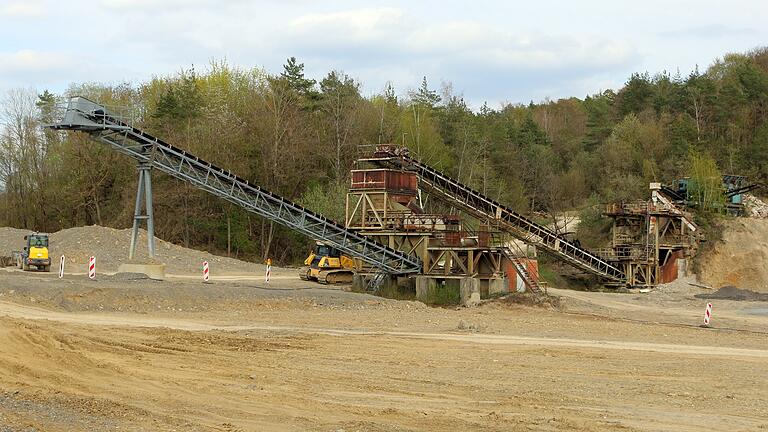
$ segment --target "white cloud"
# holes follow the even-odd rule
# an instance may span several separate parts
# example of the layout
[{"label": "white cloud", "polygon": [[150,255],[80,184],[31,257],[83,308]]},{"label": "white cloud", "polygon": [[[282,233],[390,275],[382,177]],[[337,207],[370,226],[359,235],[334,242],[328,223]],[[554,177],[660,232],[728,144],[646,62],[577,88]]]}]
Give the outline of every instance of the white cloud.
[{"label": "white cloud", "polygon": [[17,76],[41,74],[64,70],[73,65],[73,60],[69,57],[61,53],[55,52],[45,52],[25,49],[10,53],[4,53],[0,52],[0,76]]},{"label": "white cloud", "polygon": [[388,80],[393,81],[400,91],[418,84],[422,76],[426,76],[434,86],[441,81],[448,81],[474,101],[567,95],[566,84],[586,79],[593,74],[626,69],[641,58],[638,51],[629,40],[586,34],[560,34],[513,30],[475,20],[435,20],[426,24],[401,9],[381,8],[306,14],[297,18],[276,38],[278,47],[284,50],[294,49],[301,60],[342,69],[369,85],[375,82],[374,92]]},{"label": "white cloud", "polygon": [[221,1],[215,0],[105,0],[101,3],[108,8],[119,10],[145,11],[150,10],[158,11],[171,9],[184,8],[192,6],[209,5],[221,4]]},{"label": "white cloud", "polygon": [[42,2],[33,0],[29,0],[21,2],[9,2],[0,6],[0,16],[16,18],[35,17],[40,17],[46,15],[47,11],[46,7]]},{"label": "white cloud", "polygon": [[364,60],[383,64],[391,60],[391,54],[406,62],[427,59],[445,64],[460,62],[472,62],[479,67],[530,69],[548,69],[592,65],[596,67],[607,67],[626,64],[636,52],[629,41],[592,36],[578,37],[564,35],[514,32],[475,21],[449,21],[426,25],[422,25],[399,9],[385,8],[381,9],[366,9],[301,16],[293,21],[288,29],[287,39],[290,44],[301,45],[307,53],[314,52],[314,56],[344,56],[346,52],[358,59],[361,50],[368,52]]},{"label": "white cloud", "polygon": [[677,2],[650,0],[641,6],[600,0],[515,2],[496,0],[476,0],[472,3],[440,0],[388,0],[385,7],[361,7],[359,0],[333,0],[327,3],[311,0],[44,0],[0,0],[0,87],[31,86],[61,90],[70,82],[140,80],[194,66],[203,67],[212,59],[227,59],[230,64],[241,67],[261,67],[278,74],[287,57],[295,56],[306,65],[307,76],[319,79],[331,69],[339,69],[360,80],[366,93],[378,92],[391,80],[399,94],[418,85],[425,74],[432,88],[446,80],[473,102],[526,101],[589,94],[621,82],[633,71],[690,70],[696,64],[705,65],[726,52],[747,50],[765,42],[768,32],[760,20],[768,11],[768,3],[745,0],[734,0],[741,6],[722,10],[716,0],[689,0]]},{"label": "white cloud", "polygon": [[294,32],[316,36],[327,37],[329,33],[334,36],[343,36],[351,40],[365,40],[374,39],[388,34],[392,30],[398,28],[403,18],[403,11],[395,8],[380,8],[376,9],[363,9],[324,13],[318,13],[303,15],[291,21],[290,26]]}]

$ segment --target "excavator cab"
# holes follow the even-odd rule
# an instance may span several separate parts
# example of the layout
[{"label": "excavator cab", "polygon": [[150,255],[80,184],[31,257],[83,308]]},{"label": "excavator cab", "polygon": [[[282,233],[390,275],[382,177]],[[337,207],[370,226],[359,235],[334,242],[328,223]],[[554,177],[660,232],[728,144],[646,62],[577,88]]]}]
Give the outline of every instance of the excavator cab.
[{"label": "excavator cab", "polygon": [[353,274],[354,262],[351,258],[345,255],[339,250],[333,247],[317,241],[314,249],[304,261],[305,266],[299,270],[299,275],[302,280],[313,280],[323,284],[351,283]]},{"label": "excavator cab", "polygon": [[17,266],[23,270],[28,272],[33,266],[37,270],[41,270],[46,272],[50,272],[51,262],[49,254],[49,238],[48,234],[40,233],[35,233],[25,236],[26,245],[23,250],[18,256]]}]

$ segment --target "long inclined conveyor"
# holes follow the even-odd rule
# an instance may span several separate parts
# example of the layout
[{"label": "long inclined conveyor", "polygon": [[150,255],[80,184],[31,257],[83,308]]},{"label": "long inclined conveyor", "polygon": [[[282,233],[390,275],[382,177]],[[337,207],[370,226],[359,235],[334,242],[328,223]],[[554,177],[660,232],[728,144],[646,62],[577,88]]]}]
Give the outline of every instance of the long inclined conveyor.
[{"label": "long inclined conveyor", "polygon": [[231,173],[148,134],[128,124],[99,104],[82,97],[74,97],[69,100],[62,120],[48,127],[60,130],[71,130],[87,132],[93,139],[108,145],[113,149],[161,171],[235,204],[251,212],[300,232],[312,238],[326,243],[353,257],[357,258],[385,273],[394,274],[418,273],[423,265],[418,258],[388,247],[348,229],[339,224],[260,187],[253,185]]},{"label": "long inclined conveyor", "polygon": [[606,261],[562,238],[548,228],[536,223],[425,164],[403,153],[385,149],[377,152],[369,161],[385,166],[400,168],[415,172],[419,176],[420,186],[428,193],[480,219],[496,222],[502,230],[527,243],[535,245],[551,255],[579,269],[613,282],[622,283],[626,281],[626,277],[622,271]]}]

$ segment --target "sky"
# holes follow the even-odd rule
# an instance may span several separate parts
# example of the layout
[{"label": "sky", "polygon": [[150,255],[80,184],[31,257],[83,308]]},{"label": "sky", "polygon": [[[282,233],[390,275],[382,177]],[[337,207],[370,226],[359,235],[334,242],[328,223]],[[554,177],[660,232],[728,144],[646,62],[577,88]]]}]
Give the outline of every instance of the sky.
[{"label": "sky", "polygon": [[467,1],[153,0],[0,0],[0,94],[19,87],[62,92],[72,83],[97,82],[113,84],[125,82],[139,83],[155,76],[166,76],[191,67],[204,71],[212,61],[226,60],[229,65],[245,68],[257,67],[276,74],[291,55],[306,65],[306,76],[319,80],[331,70],[341,70],[361,82],[364,95],[377,94],[391,81],[399,95],[419,86],[423,76],[435,90],[447,83],[476,109],[485,101],[494,108],[506,103],[524,103],[575,96],[580,98],[608,89],[620,88],[632,72],[680,72],[684,77],[697,66],[702,70],[727,52],[744,52],[768,44],[768,1],[720,0],[633,0],[527,1],[479,0]]}]

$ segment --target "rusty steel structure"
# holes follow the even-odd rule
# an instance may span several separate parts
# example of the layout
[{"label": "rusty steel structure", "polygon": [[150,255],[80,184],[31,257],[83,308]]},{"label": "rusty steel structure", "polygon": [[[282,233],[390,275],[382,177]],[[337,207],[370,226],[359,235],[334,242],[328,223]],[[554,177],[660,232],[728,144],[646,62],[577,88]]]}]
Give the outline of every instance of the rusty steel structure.
[{"label": "rusty steel structure", "polygon": [[611,248],[597,251],[599,255],[621,268],[627,276],[627,284],[634,287],[650,287],[672,281],[685,273],[689,258],[695,254],[700,238],[700,230],[693,221],[690,214],[681,210],[665,192],[659,183],[651,183],[651,200],[626,203],[615,203],[607,205],[604,214],[613,220]]},{"label": "rusty steel structure", "polygon": [[[422,264],[421,272],[415,277],[420,281],[427,281],[435,286],[469,278],[475,280],[482,298],[508,289],[508,275],[516,270],[509,268],[509,261],[501,246],[502,233],[490,229],[489,225],[482,225],[476,230],[471,229],[462,219],[455,215],[426,213],[422,208],[420,200],[422,179],[415,172],[389,167],[383,168],[364,157],[356,162],[357,169],[351,170],[350,188],[346,198],[345,222],[348,229],[352,229],[389,247],[418,257]],[[531,289],[539,287],[534,282]]]},{"label": "rusty steel structure", "polygon": [[508,207],[476,191],[410,156],[406,150],[390,145],[378,146],[373,154],[362,160],[380,167],[400,170],[413,173],[418,176],[420,187],[429,194],[487,223],[491,226],[541,250],[562,261],[609,282],[623,284],[626,280],[626,276],[622,270],[603,258],[582,248],[558,235],[553,231],[515,212]]}]

